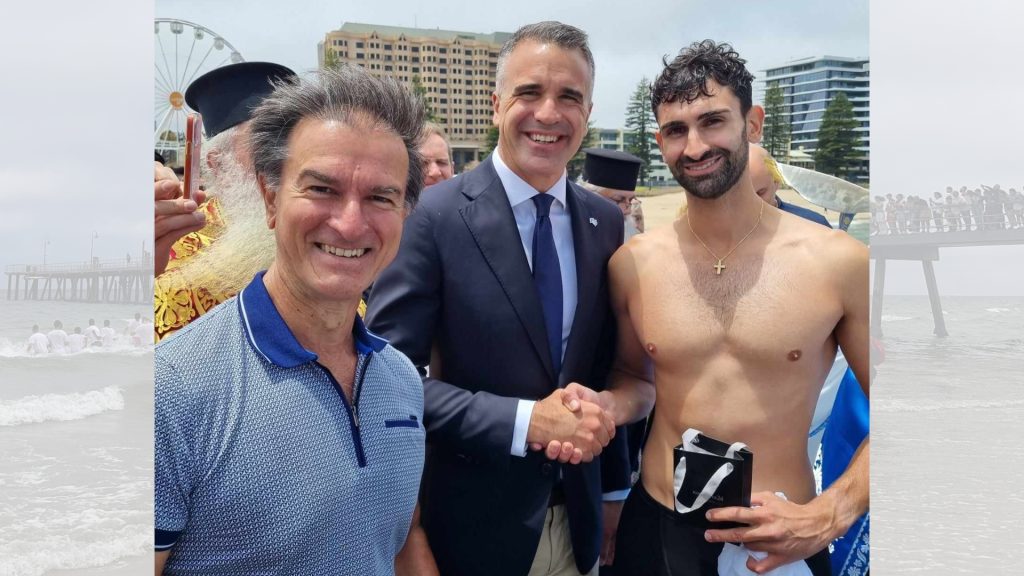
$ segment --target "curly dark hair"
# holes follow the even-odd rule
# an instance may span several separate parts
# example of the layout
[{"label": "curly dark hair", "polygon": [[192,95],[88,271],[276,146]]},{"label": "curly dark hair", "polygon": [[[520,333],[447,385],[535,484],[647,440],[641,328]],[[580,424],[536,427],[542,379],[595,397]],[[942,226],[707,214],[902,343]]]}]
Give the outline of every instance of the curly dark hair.
[{"label": "curly dark hair", "polygon": [[707,82],[712,79],[721,86],[730,88],[740,101],[741,113],[745,116],[752,106],[752,84],[754,77],[745,67],[746,61],[727,43],[717,43],[709,39],[693,43],[685,48],[669,63],[667,56],[663,58],[664,69],[652,84],[651,91],[651,103],[653,112],[657,118],[658,108],[662,103],[682,101],[690,103],[700,97],[709,97]]}]

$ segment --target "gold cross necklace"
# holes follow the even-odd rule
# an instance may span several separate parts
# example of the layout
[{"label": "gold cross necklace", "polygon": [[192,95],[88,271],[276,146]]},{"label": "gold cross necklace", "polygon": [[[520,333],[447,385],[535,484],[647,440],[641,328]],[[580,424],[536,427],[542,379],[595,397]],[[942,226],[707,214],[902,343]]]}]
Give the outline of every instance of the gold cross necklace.
[{"label": "gold cross necklace", "polygon": [[697,234],[693,229],[690,220],[688,211],[687,213],[687,223],[690,230],[693,235],[709,254],[711,254],[717,261],[713,266],[716,275],[721,275],[721,273],[726,267],[723,262],[759,227],[763,213],[765,202],[759,200],[760,206],[759,214],[756,223],[748,232],[725,256],[721,257],[717,256]]}]

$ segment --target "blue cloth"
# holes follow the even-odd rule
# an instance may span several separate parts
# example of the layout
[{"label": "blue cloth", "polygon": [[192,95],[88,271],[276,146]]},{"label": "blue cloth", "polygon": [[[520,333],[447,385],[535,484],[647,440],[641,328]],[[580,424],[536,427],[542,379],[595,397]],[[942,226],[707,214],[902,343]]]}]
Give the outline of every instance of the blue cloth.
[{"label": "blue cloth", "polygon": [[812,210],[784,202],[784,201],[776,195],[777,206],[780,210],[826,226],[832,228],[830,222],[821,214]]},{"label": "blue cloth", "polygon": [[383,340],[367,331],[357,316],[353,329],[358,360],[351,404],[332,374],[317,361],[317,355],[301,346],[282,319],[265,288],[261,272],[239,296],[224,303],[155,348],[155,521],[157,550],[172,550],[164,574],[243,575],[266,574],[393,574],[394,558],[406,540],[421,478],[425,446],[421,381],[411,362]]},{"label": "blue cloth", "polygon": [[561,271],[555,245],[549,213],[553,197],[546,194],[539,194],[532,197],[537,209],[537,216],[532,245],[533,263],[533,280],[537,289],[543,311],[552,363],[556,374],[560,372],[562,351],[562,294]]},{"label": "blue cloth", "polygon": [[[844,472],[860,444],[869,433],[869,402],[851,370],[847,370],[846,375],[841,383],[822,442],[822,488],[827,488]],[[857,520],[848,532],[833,543],[834,548],[831,556],[833,576],[860,576],[866,574],[869,568],[869,513]]]}]

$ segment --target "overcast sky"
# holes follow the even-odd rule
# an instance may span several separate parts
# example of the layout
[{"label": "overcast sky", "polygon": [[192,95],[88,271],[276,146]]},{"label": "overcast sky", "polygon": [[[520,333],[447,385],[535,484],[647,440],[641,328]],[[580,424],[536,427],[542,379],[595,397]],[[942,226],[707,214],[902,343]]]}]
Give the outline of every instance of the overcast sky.
[{"label": "overcast sky", "polygon": [[[4,135],[0,144],[0,264],[40,263],[45,239],[49,262],[86,261],[94,231],[96,256],[111,258],[152,247],[149,159],[152,140],[153,17],[174,17],[199,23],[224,36],[249,60],[273,60],[302,71],[316,66],[316,42],[346,21],[484,32],[513,31],[524,23],[556,18],[587,30],[598,66],[593,119],[601,126],[621,127],[627,100],[639,77],[657,74],[661,57],[704,37],[732,42],[759,78],[764,68],[811,55],[872,56],[872,191],[927,194],[948,185],[998,184],[1024,188],[1016,152],[1022,121],[1012,107],[1024,91],[1019,59],[1024,50],[1024,39],[1017,29],[1022,10],[996,0],[977,0],[965,11],[962,4],[915,1],[872,3],[870,50],[867,5],[862,1],[721,2],[673,0],[638,0],[629,3],[524,1],[488,4],[441,0],[433,2],[194,1],[160,0],[155,5],[129,0],[96,0],[91,2],[19,3],[5,8],[0,60],[5,72],[0,113]],[[1024,259],[1024,248],[945,250],[936,266],[941,290],[950,293],[1021,293],[1019,265]],[[918,265],[890,267],[888,280],[891,291],[924,293]]]},{"label": "overcast sky", "polygon": [[[601,127],[622,127],[628,98],[643,74],[652,77],[661,70],[661,56],[675,53],[688,43],[706,38],[731,42],[759,78],[764,67],[778,65],[792,59],[824,53],[851,56],[868,55],[868,17],[866,1],[735,1],[725,4],[715,1],[635,0],[614,5],[593,0],[490,2],[458,0],[366,2],[325,2],[318,0],[264,1],[156,0],[156,17],[181,19],[200,24],[222,35],[248,60],[271,60],[301,71],[317,66],[316,47],[329,31],[340,28],[343,22],[353,22],[486,33],[497,31],[512,32],[526,23],[554,19],[577,26],[588,32],[597,67],[593,119]],[[791,36],[787,31],[796,25],[801,34]]]}]

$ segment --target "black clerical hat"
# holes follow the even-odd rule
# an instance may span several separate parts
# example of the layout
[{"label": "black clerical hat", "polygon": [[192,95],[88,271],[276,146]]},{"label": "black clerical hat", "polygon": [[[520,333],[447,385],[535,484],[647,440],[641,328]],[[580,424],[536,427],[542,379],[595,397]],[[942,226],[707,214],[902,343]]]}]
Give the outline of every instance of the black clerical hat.
[{"label": "black clerical hat", "polygon": [[272,92],[271,80],[289,78],[295,75],[293,71],[281,65],[264,62],[241,62],[217,68],[201,76],[191,83],[185,93],[185,99],[188,106],[202,114],[204,128],[207,138],[211,138],[221,132],[250,119],[252,110],[261,103],[264,98]]},{"label": "black clerical hat", "polygon": [[588,183],[606,188],[629,191],[635,190],[638,176],[642,162],[640,158],[628,153],[614,150],[595,148],[585,148],[585,161],[583,169],[583,179]]}]

